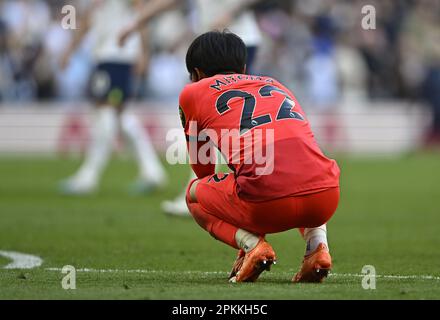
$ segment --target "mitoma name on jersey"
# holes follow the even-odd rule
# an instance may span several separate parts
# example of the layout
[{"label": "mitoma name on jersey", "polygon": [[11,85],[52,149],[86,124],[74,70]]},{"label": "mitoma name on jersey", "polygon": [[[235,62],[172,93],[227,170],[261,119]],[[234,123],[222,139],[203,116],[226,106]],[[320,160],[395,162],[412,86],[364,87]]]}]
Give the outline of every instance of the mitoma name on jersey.
[{"label": "mitoma name on jersey", "polygon": [[223,86],[227,86],[231,84],[236,83],[240,81],[264,81],[267,83],[274,83],[274,80],[270,78],[264,78],[259,76],[245,75],[233,74],[235,75],[226,75],[222,78],[218,78],[214,80],[212,85],[209,87],[218,91],[221,91]]}]

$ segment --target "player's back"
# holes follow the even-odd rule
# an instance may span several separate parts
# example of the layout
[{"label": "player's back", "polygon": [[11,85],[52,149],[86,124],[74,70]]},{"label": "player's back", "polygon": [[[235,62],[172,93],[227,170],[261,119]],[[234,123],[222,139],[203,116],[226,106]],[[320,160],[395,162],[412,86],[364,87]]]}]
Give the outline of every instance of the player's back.
[{"label": "player's back", "polygon": [[[228,161],[229,165],[236,175],[238,193],[242,198],[252,201],[260,201],[288,196],[312,193],[338,186],[339,170],[335,161],[324,156],[315,140],[308,121],[298,102],[290,91],[280,83],[271,78],[236,74],[219,75],[188,85],[181,94],[180,104],[186,118],[186,131],[189,136],[197,134],[202,130],[210,129],[208,133]],[[197,131],[192,130],[197,124]]]}]

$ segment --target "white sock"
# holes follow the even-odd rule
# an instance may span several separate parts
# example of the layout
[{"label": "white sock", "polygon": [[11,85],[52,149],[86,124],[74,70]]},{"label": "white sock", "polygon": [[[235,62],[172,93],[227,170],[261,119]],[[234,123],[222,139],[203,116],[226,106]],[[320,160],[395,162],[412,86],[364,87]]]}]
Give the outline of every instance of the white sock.
[{"label": "white sock", "polygon": [[242,229],[238,229],[236,233],[235,238],[237,245],[247,253],[248,252],[255,248],[258,243],[260,239],[259,237]]},{"label": "white sock", "polygon": [[152,144],[148,134],[145,131],[137,117],[127,110],[122,113],[120,118],[122,131],[131,144],[133,146],[140,170],[140,175],[143,179],[157,183],[161,183],[165,180],[166,176],[165,172]]},{"label": "white sock", "polygon": [[90,144],[86,154],[85,160],[75,177],[82,181],[86,181],[90,183],[97,183],[102,171],[107,163],[110,156],[117,127],[117,119],[116,110],[112,107],[104,107],[97,110]]},{"label": "white sock", "polygon": [[304,233],[304,238],[306,242],[306,250],[305,255],[307,255],[313,252],[318,246],[321,243],[325,244],[328,249],[327,235],[327,231],[325,223],[324,225],[314,228],[305,228]]}]

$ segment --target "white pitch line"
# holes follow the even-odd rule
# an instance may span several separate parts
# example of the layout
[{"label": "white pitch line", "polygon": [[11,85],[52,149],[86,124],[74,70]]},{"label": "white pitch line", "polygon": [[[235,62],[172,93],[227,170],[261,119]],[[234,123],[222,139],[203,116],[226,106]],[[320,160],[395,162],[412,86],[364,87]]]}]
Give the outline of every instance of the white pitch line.
[{"label": "white pitch line", "polygon": [[[433,280],[440,280],[440,276],[424,275],[377,275],[374,277],[379,278],[402,279],[414,279]],[[332,273],[329,275],[333,276],[346,277],[363,277],[366,275],[364,274],[349,274],[351,273],[346,274]]]},{"label": "white pitch line", "polygon": [[[76,269],[76,272],[95,273],[141,273],[146,274],[153,273],[176,274],[203,274],[207,275],[224,274],[229,273],[225,271],[213,271],[209,272],[199,271],[193,271],[189,270],[183,271],[171,271],[159,270],[137,269],[101,269],[85,268]],[[50,271],[54,271],[61,272],[63,268],[47,268],[44,270]]]},{"label": "white pitch line", "polygon": [[0,256],[2,256],[12,260],[12,262],[5,266],[4,269],[30,269],[38,267],[43,263],[43,261],[40,257],[33,255],[27,254],[11,251],[0,251]]},{"label": "white pitch line", "polygon": [[[159,270],[137,269],[129,269],[125,270],[121,269],[102,269],[84,268],[76,269],[77,272],[94,273],[128,273],[151,274],[161,274],[159,273],[168,274],[191,274],[214,275],[226,275],[230,272],[224,271],[193,271],[189,270],[183,271],[171,271]],[[440,281],[440,276],[424,275],[376,275],[376,278],[395,279],[410,279],[429,280],[433,280]],[[332,277],[344,277],[348,278],[355,277],[364,277],[366,274],[338,273],[330,273],[329,276]],[[55,271],[60,272],[63,270],[60,268],[47,268],[44,270],[51,271]]]}]

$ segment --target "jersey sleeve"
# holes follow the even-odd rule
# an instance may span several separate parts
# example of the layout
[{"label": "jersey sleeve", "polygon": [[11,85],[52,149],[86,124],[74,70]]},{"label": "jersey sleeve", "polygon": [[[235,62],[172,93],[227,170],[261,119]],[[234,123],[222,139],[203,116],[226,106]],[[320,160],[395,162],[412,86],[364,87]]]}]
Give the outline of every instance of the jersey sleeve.
[{"label": "jersey sleeve", "polygon": [[195,100],[193,94],[194,91],[191,85],[187,85],[180,94],[179,99],[179,112],[181,121],[187,140],[191,136],[195,137],[198,133],[196,127],[197,121],[196,106],[194,103]]},{"label": "jersey sleeve", "polygon": [[[198,178],[202,178],[215,173],[215,153],[210,154],[211,160],[206,164],[198,163],[198,154],[199,150],[206,142],[205,140],[201,141],[198,141],[199,133],[201,129],[198,115],[197,112],[197,106],[195,102],[197,99],[195,96],[196,93],[194,85],[187,85],[179,96],[179,111],[187,142],[187,148],[191,162],[191,166]],[[194,149],[191,145],[195,146]]]}]

